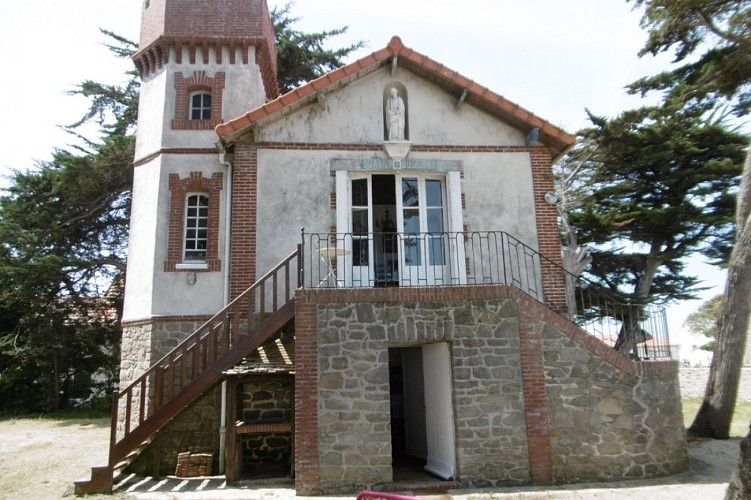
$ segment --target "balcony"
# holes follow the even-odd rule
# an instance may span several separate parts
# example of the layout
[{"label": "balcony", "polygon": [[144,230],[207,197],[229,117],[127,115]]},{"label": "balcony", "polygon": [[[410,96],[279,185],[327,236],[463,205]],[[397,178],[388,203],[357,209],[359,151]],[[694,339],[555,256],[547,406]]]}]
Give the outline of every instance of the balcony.
[{"label": "balcony", "polygon": [[670,359],[671,351],[664,308],[646,304],[623,303],[611,292],[594,283],[568,273],[560,265],[509,234],[499,231],[456,233],[373,233],[363,234],[341,233],[322,234],[302,232],[300,283],[305,288],[342,288],[423,287],[503,285],[515,287],[577,324],[588,333],[635,359]]}]

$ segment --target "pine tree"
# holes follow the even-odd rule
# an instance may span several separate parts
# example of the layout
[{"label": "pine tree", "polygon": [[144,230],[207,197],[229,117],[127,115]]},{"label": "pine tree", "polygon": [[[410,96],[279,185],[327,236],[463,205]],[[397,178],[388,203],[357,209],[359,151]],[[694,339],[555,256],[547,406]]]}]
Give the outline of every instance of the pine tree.
[{"label": "pine tree", "polygon": [[[729,106],[737,116],[745,116],[751,108],[751,0],[634,0],[636,5],[645,7],[641,25],[649,30],[649,39],[641,52],[654,54],[674,49],[676,62],[684,64],[675,69],[634,83],[631,91],[644,93],[654,90],[664,91],[666,99],[684,102],[686,106],[711,105],[717,107]],[[703,437],[727,438],[737,395],[741,366],[746,345],[751,303],[748,299],[751,294],[751,149],[749,149],[738,192],[736,210],[736,237],[729,263],[724,305],[721,316],[717,345],[703,403],[688,432]],[[698,55],[694,61],[689,56]]]}]

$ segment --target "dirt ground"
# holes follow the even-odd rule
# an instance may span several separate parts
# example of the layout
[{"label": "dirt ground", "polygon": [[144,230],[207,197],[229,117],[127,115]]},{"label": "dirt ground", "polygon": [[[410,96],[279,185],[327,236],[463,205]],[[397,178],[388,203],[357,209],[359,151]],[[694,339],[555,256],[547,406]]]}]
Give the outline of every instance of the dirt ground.
[{"label": "dirt ground", "polygon": [[[0,499],[21,499],[38,500],[58,498],[72,495],[73,480],[86,476],[90,466],[105,464],[108,450],[108,419],[94,420],[0,419]],[[740,437],[724,441],[704,440],[689,442],[690,470],[684,473],[665,478],[582,485],[569,485],[550,488],[507,488],[488,490],[461,490],[434,497],[438,500],[539,499],[620,499],[639,500],[700,498],[704,500],[722,499],[731,473],[738,460]],[[159,481],[134,477],[119,486],[115,496],[94,496],[86,498],[189,499],[220,499],[261,498],[265,500],[286,499],[294,496],[294,490],[290,485],[275,487],[253,483],[243,483],[229,488],[219,477],[185,480],[169,477]]]}]

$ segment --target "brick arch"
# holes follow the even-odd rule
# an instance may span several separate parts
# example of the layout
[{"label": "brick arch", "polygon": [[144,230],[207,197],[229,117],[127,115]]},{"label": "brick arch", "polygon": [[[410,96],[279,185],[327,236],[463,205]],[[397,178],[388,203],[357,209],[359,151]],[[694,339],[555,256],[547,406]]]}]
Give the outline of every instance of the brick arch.
[{"label": "brick arch", "polygon": [[223,183],[223,174],[219,172],[213,174],[210,178],[204,177],[202,172],[191,172],[187,178],[181,179],[178,174],[169,174],[170,206],[169,224],[167,250],[167,259],[164,263],[164,272],[184,271],[177,266],[182,262],[186,195],[190,193],[206,194],[209,199],[209,210],[206,269],[189,269],[189,271],[221,271],[221,263],[218,250],[220,205],[220,194]]},{"label": "brick arch", "polygon": [[[174,81],[175,91],[175,115],[171,125],[173,130],[213,130],[216,125],[222,123],[222,101],[225,78],[225,72],[217,72],[213,78],[207,75],[206,71],[195,71],[192,76],[185,78],[181,72],[175,73]],[[211,120],[189,120],[190,94],[197,91],[208,91],[211,95]]]}]

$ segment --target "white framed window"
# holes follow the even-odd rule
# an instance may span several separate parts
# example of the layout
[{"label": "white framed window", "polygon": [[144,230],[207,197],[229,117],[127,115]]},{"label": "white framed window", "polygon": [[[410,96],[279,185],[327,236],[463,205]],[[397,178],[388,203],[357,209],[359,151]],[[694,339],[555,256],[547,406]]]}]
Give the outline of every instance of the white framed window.
[{"label": "white framed window", "polygon": [[185,229],[183,261],[188,262],[205,262],[207,258],[208,228],[209,212],[209,197],[203,194],[188,194],[186,198],[185,215]]},{"label": "white framed window", "polygon": [[190,108],[189,112],[190,120],[207,120],[211,119],[211,105],[212,97],[210,92],[206,91],[199,91],[191,94],[190,99]]}]

